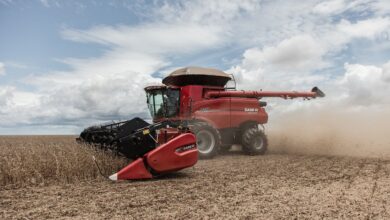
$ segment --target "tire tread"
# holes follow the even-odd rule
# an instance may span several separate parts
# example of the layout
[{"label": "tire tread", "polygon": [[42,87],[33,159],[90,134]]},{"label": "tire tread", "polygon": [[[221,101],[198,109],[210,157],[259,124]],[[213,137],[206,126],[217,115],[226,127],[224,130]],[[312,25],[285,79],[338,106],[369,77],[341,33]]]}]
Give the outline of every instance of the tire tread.
[{"label": "tire tread", "polygon": [[[243,132],[242,139],[242,144],[243,150],[247,153],[251,155],[260,155],[264,154],[267,150],[268,145],[268,141],[266,136],[263,131],[260,130],[256,127],[251,127],[249,128]],[[263,148],[260,150],[255,150],[254,148],[250,147],[250,141],[254,136],[258,136],[259,135],[262,137],[263,141]]]},{"label": "tire tread", "polygon": [[205,129],[212,131],[212,132],[214,135],[216,140],[216,144],[215,148],[212,152],[207,155],[198,154],[201,159],[210,159],[216,156],[218,153],[221,143],[221,137],[220,132],[208,123],[206,122],[198,121],[193,123],[192,124],[192,131],[195,135],[197,131]]}]

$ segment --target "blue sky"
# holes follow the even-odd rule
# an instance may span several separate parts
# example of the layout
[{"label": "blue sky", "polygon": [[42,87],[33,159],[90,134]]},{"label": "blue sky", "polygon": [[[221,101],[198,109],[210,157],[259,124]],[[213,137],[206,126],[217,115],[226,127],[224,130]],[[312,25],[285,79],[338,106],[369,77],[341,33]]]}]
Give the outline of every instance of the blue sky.
[{"label": "blue sky", "polygon": [[[160,82],[163,76],[178,67],[194,65],[218,68],[235,75],[241,89],[305,90],[315,85],[326,89],[330,97],[314,105],[331,105],[336,108],[353,110],[365,108],[384,109],[389,105],[390,99],[382,94],[390,92],[390,3],[384,0],[274,1],[247,0],[239,1],[141,1],[60,1],[56,0],[28,1],[0,0],[0,134],[75,134],[88,124],[112,120],[126,119],[136,116],[148,117],[142,88],[146,85]],[[287,105],[277,101],[269,107],[275,116],[284,112],[276,109],[293,110],[312,107],[313,104],[291,103]]]},{"label": "blue sky", "polygon": [[[69,41],[64,40],[61,36],[60,31],[68,27],[77,28],[87,28],[96,25],[107,25],[124,24],[129,25],[137,23],[140,19],[129,9],[121,6],[120,4],[114,5],[108,3],[102,3],[84,2],[85,6],[71,1],[52,2],[44,3],[37,1],[5,1],[0,4],[0,18],[1,32],[0,56],[3,61],[17,62],[23,66],[27,66],[32,68],[19,68],[11,65],[8,70],[15,74],[25,74],[32,71],[39,72],[48,71],[54,69],[65,69],[68,67],[55,60],[67,57],[71,57],[84,58],[98,55],[103,52],[104,47],[97,45],[79,44]],[[13,76],[7,76],[12,81]]]}]

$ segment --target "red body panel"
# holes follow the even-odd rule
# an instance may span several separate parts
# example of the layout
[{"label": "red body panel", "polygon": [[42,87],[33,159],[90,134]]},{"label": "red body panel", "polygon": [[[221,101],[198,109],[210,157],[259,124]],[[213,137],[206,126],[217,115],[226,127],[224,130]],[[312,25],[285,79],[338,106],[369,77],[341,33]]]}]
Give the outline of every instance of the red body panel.
[{"label": "red body panel", "polygon": [[193,166],[197,162],[198,158],[198,152],[196,146],[196,140],[195,136],[191,133],[178,134],[176,130],[176,137],[166,143],[159,146],[153,150],[145,154],[142,158],[138,158],[127,166],[122,169],[117,173],[109,177],[114,180],[127,180],[146,179],[150,179],[154,176],[148,171],[147,167],[152,169],[156,174],[162,174],[177,171],[189,167]]},{"label": "red body panel", "polygon": [[138,159],[134,161],[127,166],[120,170],[117,174],[117,179],[125,180],[144,179],[150,179],[153,177],[152,176],[149,171],[145,167],[143,158],[138,158]]},{"label": "red body panel", "polygon": [[207,87],[195,85],[181,87],[180,114],[179,120],[201,120],[207,122],[215,127],[215,128],[220,129],[240,127],[244,123],[249,121],[258,123],[259,124],[265,124],[268,120],[268,116],[264,108],[260,107],[258,98],[252,97],[219,97],[207,98],[206,95],[213,92],[217,93],[226,92],[241,92],[239,91],[225,91],[224,88],[212,87]]},{"label": "red body panel", "polygon": [[201,100],[193,103],[192,108],[192,114],[195,119],[205,121],[217,128],[225,128],[230,127],[230,121],[231,115],[230,106],[231,98],[221,98],[219,99]]},{"label": "red body panel", "polygon": [[186,133],[178,136],[174,138],[166,143],[151,151],[146,154],[146,159],[147,163],[151,168],[159,173],[163,173],[175,171],[182,169],[193,166],[197,162],[198,158],[198,152],[196,148],[196,139],[194,135],[190,133]]},{"label": "red body panel", "polygon": [[[170,118],[170,120],[199,120],[207,122],[217,129],[236,128],[247,122],[254,122],[260,124],[265,124],[268,120],[268,116],[264,108],[260,107],[259,100],[258,102],[259,97],[251,97],[252,93],[248,94],[243,91],[227,91],[222,87],[215,87],[196,85],[189,85],[180,87],[180,108],[179,115],[176,117]],[[207,94],[214,96],[213,93],[218,94],[245,94],[243,95],[232,95],[233,97],[222,97],[215,95],[219,97],[211,97]],[[153,121],[156,122],[167,120],[164,118],[160,118]],[[298,95],[302,95],[300,92]],[[307,95],[311,95],[308,92]]]},{"label": "red body panel", "polygon": [[196,86],[187,86],[181,87],[180,104],[180,117],[192,117],[191,112],[193,103],[202,100],[203,86],[198,86],[194,85]]},{"label": "red body panel", "polygon": [[231,110],[230,123],[231,127],[239,127],[243,123],[249,121],[253,121],[258,123],[259,124],[266,124],[268,121],[268,115],[263,107],[260,107],[259,102],[257,99],[251,98],[231,98]]}]

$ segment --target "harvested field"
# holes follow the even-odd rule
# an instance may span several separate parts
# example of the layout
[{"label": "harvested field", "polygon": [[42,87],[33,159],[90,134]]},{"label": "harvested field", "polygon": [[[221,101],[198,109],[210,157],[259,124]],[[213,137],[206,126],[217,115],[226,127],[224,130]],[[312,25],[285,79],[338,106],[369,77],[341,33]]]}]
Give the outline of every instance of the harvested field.
[{"label": "harvested field", "polygon": [[[82,163],[86,172],[93,172],[89,176],[77,174],[83,169],[71,170],[81,166],[73,165],[71,169],[65,168],[79,161],[84,161],[80,157],[90,155],[75,152],[68,154],[79,159],[68,159],[68,166],[60,167],[62,175],[51,174],[55,177],[46,176],[47,181],[40,185],[27,182],[23,184],[6,184],[0,192],[0,219],[86,218],[90,219],[101,218],[105,219],[180,218],[238,218],[242,219],[297,218],[350,218],[363,219],[372,218],[381,219],[390,218],[390,160],[386,159],[331,156],[290,155],[270,153],[264,156],[249,157],[237,152],[231,152],[211,160],[202,160],[194,167],[158,180],[114,183],[100,177],[88,158]],[[74,137],[29,137],[25,139],[13,139],[15,142],[29,140],[32,147],[37,142],[48,148],[59,140],[63,147],[71,145]],[[105,172],[110,173],[113,168],[111,162],[112,156],[100,155]],[[1,138],[1,150],[8,149],[4,144],[12,144],[11,138]],[[7,154],[1,153],[1,166],[3,171]],[[41,163],[44,156],[34,158],[36,165]],[[68,174],[72,178],[63,178]]]}]

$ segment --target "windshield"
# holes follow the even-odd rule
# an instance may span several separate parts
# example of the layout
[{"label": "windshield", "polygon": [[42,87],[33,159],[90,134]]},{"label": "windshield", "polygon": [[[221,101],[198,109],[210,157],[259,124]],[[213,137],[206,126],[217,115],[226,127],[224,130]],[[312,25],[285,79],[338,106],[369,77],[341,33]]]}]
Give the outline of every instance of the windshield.
[{"label": "windshield", "polygon": [[147,91],[147,98],[148,106],[150,113],[153,118],[153,119],[157,119],[167,117],[173,117],[178,115],[179,109],[179,90],[168,89],[164,89],[162,90],[153,90]]}]

